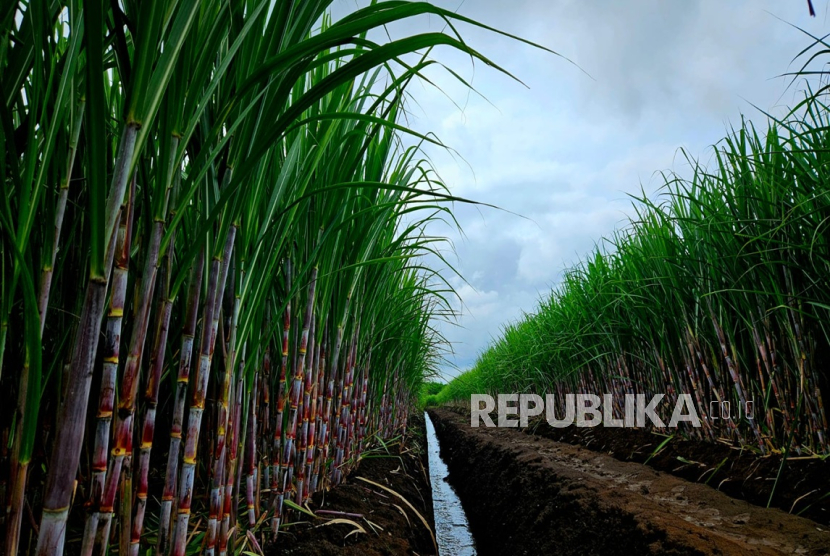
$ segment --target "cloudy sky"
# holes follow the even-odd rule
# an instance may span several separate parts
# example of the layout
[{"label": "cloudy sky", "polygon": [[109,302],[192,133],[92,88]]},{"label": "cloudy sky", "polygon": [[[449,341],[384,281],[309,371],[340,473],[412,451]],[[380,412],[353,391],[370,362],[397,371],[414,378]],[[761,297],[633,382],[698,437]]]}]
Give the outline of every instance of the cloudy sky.
[{"label": "cloudy sky", "polygon": [[[461,73],[482,96],[470,92],[449,73],[436,68],[426,74],[438,88],[426,83],[413,85],[412,128],[433,132],[457,153],[427,149],[435,167],[454,194],[502,207],[505,211],[462,205],[454,207],[464,235],[448,227],[430,231],[447,235],[455,242],[457,267],[469,283],[446,274],[461,295],[459,326],[442,327],[456,350],[444,372],[448,378],[469,367],[505,323],[535,309],[538,299],[559,282],[563,270],[589,252],[603,236],[624,225],[632,204],[629,194],[656,196],[662,183],[660,171],[688,169],[681,148],[704,163],[711,159],[711,145],[721,139],[731,125],[739,125],[742,114],[763,126],[763,110],[777,114],[798,98],[803,87],[777,76],[801,68],[801,60],[792,60],[811,40],[793,25],[822,36],[830,24],[826,0],[814,0],[818,17],[810,19],[806,0],[626,0],[438,0],[440,6],[555,50],[579,66],[528,45],[462,24],[459,28],[466,42],[520,79],[525,85],[447,48],[433,52],[433,58]],[[443,29],[442,20],[424,17],[388,29],[391,37]],[[336,0],[335,16],[358,5],[354,0]]]}]

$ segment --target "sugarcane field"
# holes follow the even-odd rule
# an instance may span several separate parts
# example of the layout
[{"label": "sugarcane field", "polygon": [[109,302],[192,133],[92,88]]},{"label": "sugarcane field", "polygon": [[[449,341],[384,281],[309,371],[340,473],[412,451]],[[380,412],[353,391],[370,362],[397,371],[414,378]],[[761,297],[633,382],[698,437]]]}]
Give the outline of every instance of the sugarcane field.
[{"label": "sugarcane field", "polygon": [[830,0],[428,0],[7,0],[0,10],[0,556],[227,556],[776,555],[830,555]]}]

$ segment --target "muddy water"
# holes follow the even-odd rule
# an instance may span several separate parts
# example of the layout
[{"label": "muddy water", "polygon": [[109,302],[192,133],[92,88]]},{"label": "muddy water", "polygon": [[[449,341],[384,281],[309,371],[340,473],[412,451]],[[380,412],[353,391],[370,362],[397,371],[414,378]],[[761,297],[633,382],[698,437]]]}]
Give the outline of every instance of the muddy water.
[{"label": "muddy water", "polygon": [[431,418],[425,415],[429,468],[432,491],[436,537],[440,556],[476,556],[477,552],[469,527],[468,521],[459,499],[455,491],[445,479],[449,473],[446,465],[439,455],[439,445]]}]

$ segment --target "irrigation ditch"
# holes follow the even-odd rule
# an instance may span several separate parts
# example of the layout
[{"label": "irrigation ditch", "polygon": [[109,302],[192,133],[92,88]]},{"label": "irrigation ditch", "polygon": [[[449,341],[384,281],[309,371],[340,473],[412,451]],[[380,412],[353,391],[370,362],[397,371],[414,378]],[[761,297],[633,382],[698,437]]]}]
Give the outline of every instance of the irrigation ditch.
[{"label": "irrigation ditch", "polygon": [[299,514],[297,522],[286,524],[277,541],[266,546],[263,553],[302,556],[350,555],[357,556],[396,555],[413,555],[476,556],[476,549],[462,505],[452,486],[446,481],[447,469],[439,454],[439,448],[432,422],[421,415],[412,415],[404,435],[368,452],[362,459],[361,464],[347,479],[345,483],[327,492],[314,495],[307,507],[309,514]]},{"label": "irrigation ditch", "polygon": [[429,408],[427,420],[417,414],[410,418],[407,431],[400,439],[369,452],[343,485],[313,497],[309,507],[318,518],[310,520],[301,515],[298,524],[288,524],[277,545],[266,547],[265,553],[311,556],[344,554],[357,556],[398,555],[482,556],[508,554],[728,554],[830,554],[830,516],[826,499],[816,495],[830,487],[826,463],[815,458],[794,459],[784,466],[775,490],[772,484],[781,464],[772,457],[762,458],[729,447],[674,439],[664,443],[657,434],[639,429],[574,428],[556,429],[537,419],[525,429],[470,427],[469,412],[457,407]]},{"label": "irrigation ditch", "polygon": [[[733,497],[710,483],[695,482],[634,461],[622,461],[602,448],[596,450],[547,438],[544,429],[471,428],[468,413],[443,409],[429,409],[441,447],[441,456],[449,468],[449,480],[461,499],[480,555],[523,554],[830,554],[830,527],[823,523]],[[829,480],[825,465],[823,478],[817,470],[810,478],[811,489],[820,488]],[[768,481],[752,476],[746,482]]]},{"label": "irrigation ditch", "polygon": [[424,556],[437,553],[434,535],[435,529],[426,445],[424,417],[417,415],[410,418],[406,433],[402,437],[394,439],[364,455],[358,468],[348,476],[346,482],[329,491],[316,493],[308,506],[316,517],[300,514],[295,524],[285,524],[276,543],[263,547],[266,555],[321,556],[333,555],[366,556],[413,554]]}]

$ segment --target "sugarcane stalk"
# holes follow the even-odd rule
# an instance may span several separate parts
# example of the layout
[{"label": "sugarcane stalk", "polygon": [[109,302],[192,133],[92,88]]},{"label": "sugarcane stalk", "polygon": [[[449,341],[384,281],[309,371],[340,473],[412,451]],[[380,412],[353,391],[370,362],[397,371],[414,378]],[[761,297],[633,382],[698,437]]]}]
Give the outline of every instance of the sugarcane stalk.
[{"label": "sugarcane stalk", "polygon": [[[778,400],[777,394],[775,394],[776,388],[774,377],[766,347],[756,327],[752,327],[753,338],[757,351],[759,360],[758,369],[759,377],[761,381],[761,388],[765,395],[765,400],[767,399],[766,395],[768,388],[764,379],[764,371],[766,371],[766,376],[769,377],[769,385]],[[772,408],[765,402],[765,410],[767,425],[773,436],[775,436],[775,421]],[[788,425],[785,419],[783,420],[786,428]],[[763,368],[760,364],[763,363]]]},{"label": "sugarcane stalk", "polygon": [[298,505],[302,505],[305,488],[305,476],[306,452],[308,441],[308,431],[310,415],[310,409],[311,397],[314,380],[313,370],[316,363],[315,354],[315,332],[316,320],[312,316],[307,352],[308,367],[303,377],[304,383],[303,401],[301,410],[302,420],[297,449],[298,454],[296,463],[297,469],[297,489],[296,496]]},{"label": "sugarcane stalk", "polygon": [[[145,392],[145,413],[142,426],[138,474],[138,487],[136,493],[135,519],[132,520],[129,545],[130,554],[137,556],[140,546],[140,539],[143,532],[147,500],[150,457],[154,439],[157,405],[173,303],[170,290],[175,246],[175,232],[167,245],[164,281],[157,311],[158,320],[155,331],[154,344],[151,354],[148,380]],[[169,147],[169,159],[165,181],[166,185],[161,206],[161,215],[155,218],[152,227],[148,259],[145,263],[145,274],[143,280],[150,274],[150,297],[155,289],[158,271],[160,242],[164,229],[163,217],[167,214],[172,190],[175,182],[179,177],[176,172],[176,154],[179,143],[179,135],[173,134]],[[145,298],[146,304],[138,310],[139,318],[144,310],[146,315],[145,322],[149,317],[149,298]],[[139,384],[136,380],[132,392],[135,393]],[[140,368],[140,356],[135,367]],[[144,323],[145,337],[148,324]],[[145,340],[141,340],[141,352]],[[135,402],[133,398],[133,413],[135,409]]]},{"label": "sugarcane stalk", "polygon": [[309,475],[309,487],[306,499],[318,490],[319,474],[319,463],[322,456],[324,443],[322,429],[323,411],[325,396],[327,351],[329,338],[328,332],[329,328],[326,326],[323,333],[323,337],[318,358],[320,362],[317,369],[317,379],[315,403],[312,407],[313,421],[314,429],[310,432],[311,440],[314,444],[310,452],[311,456]]},{"label": "sugarcane stalk", "polygon": [[226,414],[222,414],[221,409],[218,418],[217,428],[222,430],[222,438],[218,440],[211,452],[214,458],[209,501],[209,515],[205,549],[205,554],[209,556],[213,555],[217,538],[218,530],[218,523],[221,518],[220,514],[221,508],[221,497],[220,490],[225,483],[223,474],[225,470],[226,456],[226,447],[224,441],[225,425],[224,425]]},{"label": "sugarcane stalk", "polygon": [[127,206],[122,209],[121,220],[117,234],[109,311],[107,318],[104,351],[103,371],[99,396],[99,403],[96,418],[96,427],[92,465],[92,481],[88,503],[89,511],[87,515],[81,551],[82,556],[88,556],[92,554],[103,501],[114,399],[121,341],[121,332],[127,285],[134,205],[135,180],[133,178]]},{"label": "sugarcane stalk", "polygon": [[271,464],[270,457],[272,436],[271,431],[270,398],[271,372],[270,307],[266,309],[266,320],[265,329],[269,335],[264,351],[262,367],[262,373],[260,377],[260,390],[262,394],[262,416],[260,423],[259,439],[261,443],[260,448],[260,456],[257,462],[257,476],[255,502],[255,518],[259,519],[261,504],[263,483],[270,491],[271,481]]},{"label": "sugarcane stalk", "polygon": [[[115,495],[118,490],[131,498],[132,494],[132,436],[140,369],[149,322],[151,300],[154,294],[158,265],[160,244],[163,230],[163,222],[157,220],[153,225],[141,280],[137,285],[138,291],[137,304],[134,314],[134,325],[131,336],[128,353],[120,383],[115,430],[115,445],[112,451],[107,470],[104,507],[99,518],[106,530],[110,528],[114,509]],[[120,523],[122,534],[120,540],[122,553],[129,553],[131,538],[132,504],[127,505],[122,495],[120,506]]]},{"label": "sugarcane stalk", "polygon": [[[343,365],[339,365],[339,355],[343,340],[343,333],[342,326],[338,328],[338,333],[332,365],[332,375],[334,379],[331,384],[335,388],[333,394],[330,406],[327,410],[330,423],[330,430],[325,432],[329,439],[325,446],[325,457],[328,458],[329,452],[333,452],[336,459],[336,453],[339,441],[341,409],[346,375],[350,366],[351,355],[351,351],[347,345],[346,350],[346,354]],[[334,483],[337,472],[336,468],[330,469],[330,482]]]},{"label": "sugarcane stalk", "polygon": [[[21,461],[20,456],[20,449],[16,440],[10,467],[11,487],[10,502],[7,512],[5,554],[17,554],[20,537],[20,533],[28,472],[29,461]],[[28,359],[24,364],[21,376],[21,385],[24,378],[28,381],[29,375],[29,364]],[[27,394],[28,390],[22,387],[20,393]]]},{"label": "sugarcane stalk", "polygon": [[239,370],[235,389],[233,393],[235,399],[232,423],[229,453],[229,469],[226,480],[224,494],[224,503],[220,530],[219,549],[220,556],[226,556],[228,546],[231,540],[229,536],[231,531],[230,524],[232,520],[236,524],[236,508],[239,504],[234,505],[234,480],[237,484],[237,492],[239,491],[238,486],[242,469],[238,464],[238,451],[240,443],[240,433],[244,388],[244,378],[243,374],[244,364],[244,345],[243,347],[243,355],[238,366]]},{"label": "sugarcane stalk", "polygon": [[210,509],[205,553],[209,556],[213,555],[216,543],[222,502],[221,491],[225,485],[224,474],[227,457],[226,437],[228,428],[231,424],[230,398],[232,385],[232,372],[235,365],[236,351],[236,340],[240,306],[240,296],[235,294],[233,298],[232,321],[230,332],[230,347],[228,356],[224,362],[224,371],[220,385],[220,397],[219,401],[213,466],[212,485],[210,493]]},{"label": "sugarcane stalk", "polygon": [[159,556],[167,554],[172,504],[176,491],[179,454],[181,443],[185,409],[195,333],[197,322],[204,265],[204,249],[201,249],[191,270],[183,328],[172,421],[170,433],[170,441],[160,513],[158,540],[156,552]]},{"label": "sugarcane stalk", "polygon": [[106,209],[106,230],[110,235],[103,263],[104,275],[90,274],[82,310],[73,346],[65,399],[59,411],[58,425],[43,497],[43,509],[36,551],[38,556],[63,553],[67,520],[74,482],[80,459],[93,367],[97,350],[106,293],[114,252],[116,231],[114,224],[117,220],[127,186],[129,169],[134,150],[138,125],[129,122],[124,131]]},{"label": "sugarcane stalk", "polygon": [[[220,499],[220,506],[218,515],[216,543],[220,555],[227,554],[227,539],[229,522],[232,511],[232,500],[233,484],[236,476],[234,466],[236,458],[236,451],[233,446],[235,439],[235,411],[231,411],[228,420],[225,450],[223,454],[224,461],[222,469],[222,478],[219,495]],[[235,400],[236,383],[230,386],[231,396]],[[235,402],[232,406],[235,410]]]},{"label": "sugarcane stalk", "polygon": [[203,323],[200,347],[199,367],[194,378],[195,385],[189,411],[188,424],[177,503],[177,517],[171,546],[173,554],[184,555],[187,527],[192,501],[192,486],[197,454],[199,428],[204,410],[208,379],[213,351],[213,341],[215,337],[212,332],[213,313],[216,307],[217,292],[222,261],[220,257],[214,257],[210,265],[203,316]]},{"label": "sugarcane stalk", "polygon": [[[727,348],[725,336],[713,314],[712,319],[719,341],[722,353],[730,375],[732,379],[741,404],[746,408],[746,403],[745,388],[739,374],[736,363],[732,359]],[[766,453],[765,447],[755,420],[754,419],[749,421],[752,430],[756,437],[757,442],[762,453]]]},{"label": "sugarcane stalk", "polygon": [[288,462],[288,476],[286,481],[290,484],[294,458],[293,449],[297,432],[298,416],[304,373],[304,368],[309,338],[309,332],[313,315],[313,304],[318,270],[316,266],[312,269],[308,289],[307,300],[303,320],[303,325],[291,391],[289,412],[288,429],[286,435],[286,441],[284,449],[284,460]]},{"label": "sugarcane stalk", "polygon": [[[241,307],[241,295],[232,288],[229,288],[229,293],[233,292],[234,317],[232,323],[232,332],[230,345],[231,353],[230,359],[234,361],[234,366],[237,370],[236,377],[229,373],[227,379],[230,387],[227,396],[229,405],[229,419],[227,443],[227,470],[222,494],[221,523],[219,529],[219,556],[226,556],[231,533],[230,522],[237,523],[236,510],[239,505],[238,497],[242,468],[238,463],[238,458],[240,443],[240,431],[244,436],[242,416],[242,408],[244,393],[245,378],[244,374],[247,343],[243,344],[240,350],[237,346],[239,314]],[[245,272],[244,261],[242,261],[239,275],[241,288],[244,283]],[[235,505],[234,492],[238,493]]]},{"label": "sugarcane stalk", "polygon": [[306,384],[306,388],[307,394],[310,399],[306,404],[307,410],[304,420],[306,452],[305,465],[305,476],[307,480],[305,484],[305,489],[301,491],[301,505],[306,501],[310,493],[310,488],[312,480],[312,467],[314,459],[316,447],[316,433],[318,394],[317,396],[321,362],[322,345],[325,340],[316,343],[313,360],[311,378]]},{"label": "sugarcane stalk", "polygon": [[277,391],[277,408],[274,438],[275,457],[273,459],[276,464],[272,480],[272,499],[273,515],[270,523],[275,540],[279,532],[284,492],[282,461],[282,445],[284,422],[284,413],[288,355],[289,351],[289,339],[291,319],[291,302],[289,297],[291,289],[291,263],[288,258],[285,262],[286,302],[283,319],[282,352],[279,381]]},{"label": "sugarcane stalk", "polygon": [[341,482],[343,477],[342,466],[346,447],[349,422],[349,412],[351,405],[351,390],[356,356],[357,342],[360,327],[359,323],[352,339],[346,366],[342,391],[340,397],[339,419],[335,426],[338,432],[337,439],[337,446],[335,454],[333,477],[333,484],[338,486]]},{"label": "sugarcane stalk", "polygon": [[[27,477],[33,449],[35,429],[37,424],[42,373],[42,365],[41,354],[42,344],[40,331],[30,319],[24,326],[27,339],[25,344],[24,359],[18,395],[15,435],[10,466],[11,491],[8,510],[8,521],[2,524],[6,526],[6,542],[7,554],[17,554],[19,542],[23,508],[26,503],[25,496]],[[23,281],[25,311],[31,316],[36,309],[35,294],[30,277],[26,276]],[[5,487],[0,494],[5,498]]]},{"label": "sugarcane stalk", "polygon": [[196,378],[196,386],[191,404],[178,496],[178,516],[173,537],[173,556],[184,556],[186,546],[188,522],[192,503],[192,491],[195,472],[197,449],[202,417],[204,411],[205,399],[219,318],[219,310],[229,269],[237,228],[234,224],[229,229],[221,258],[216,256],[211,263],[200,352],[200,359]]},{"label": "sugarcane stalk", "polygon": [[150,361],[149,374],[145,395],[146,405],[141,437],[135,512],[132,524],[130,547],[130,556],[138,556],[141,537],[144,527],[144,520],[147,502],[150,459],[154,438],[159,391],[172,309],[172,301],[169,296],[173,258],[173,244],[171,240],[167,253],[166,269],[162,295],[160,300],[159,317],[155,333],[154,344]]},{"label": "sugarcane stalk", "polygon": [[[329,454],[330,444],[330,433],[329,424],[332,418],[333,408],[335,383],[338,377],[338,368],[343,338],[343,328],[341,323],[336,330],[334,347],[331,360],[328,380],[325,397],[325,407],[323,411],[321,426],[321,445],[323,450],[321,456],[321,464],[327,460]],[[347,299],[347,313],[348,309],[349,299]]]},{"label": "sugarcane stalk", "polygon": [[367,399],[369,386],[368,375],[368,370],[365,370],[362,382],[362,386],[360,398],[358,402],[358,409],[359,413],[358,418],[359,427],[358,429],[357,448],[356,461],[359,460],[363,450],[364,445],[363,444],[366,433],[366,429],[367,421],[366,417],[367,407]]},{"label": "sugarcane stalk", "polygon": [[[39,307],[41,335],[43,333],[48,306],[57,253],[59,248],[60,238],[72,173],[83,119],[86,101],[82,96],[79,101],[75,117],[70,134],[69,145],[65,175],[60,184],[58,198],[55,211],[54,234],[49,264],[42,268],[38,303]],[[15,552],[7,552],[7,554],[15,554]]]},{"label": "sugarcane stalk", "polygon": [[[130,548],[132,520],[133,472],[132,466],[133,444],[133,436],[135,417],[130,415],[127,428],[128,440],[125,449],[125,454],[119,482],[119,554],[127,554]],[[111,513],[110,519],[105,522],[104,529],[108,534],[111,524]],[[106,546],[102,546],[101,556],[106,556]]]},{"label": "sugarcane stalk", "polygon": [[246,477],[246,503],[249,527],[253,527],[256,523],[255,499],[257,495],[255,482],[256,462],[256,429],[257,425],[256,412],[256,408],[258,377],[258,373],[255,373],[252,385],[252,390],[249,401],[247,428],[245,438],[245,467],[247,472]]}]

